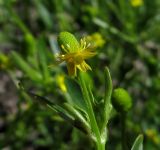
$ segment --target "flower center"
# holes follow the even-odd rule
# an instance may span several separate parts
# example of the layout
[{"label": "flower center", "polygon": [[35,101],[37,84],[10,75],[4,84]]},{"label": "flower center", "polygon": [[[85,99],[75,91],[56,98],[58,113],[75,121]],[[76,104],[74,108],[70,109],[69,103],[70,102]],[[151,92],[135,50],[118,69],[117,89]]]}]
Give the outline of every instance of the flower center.
[{"label": "flower center", "polygon": [[74,62],[77,64],[81,64],[84,60],[81,53],[76,53],[78,54],[75,54],[74,58]]}]

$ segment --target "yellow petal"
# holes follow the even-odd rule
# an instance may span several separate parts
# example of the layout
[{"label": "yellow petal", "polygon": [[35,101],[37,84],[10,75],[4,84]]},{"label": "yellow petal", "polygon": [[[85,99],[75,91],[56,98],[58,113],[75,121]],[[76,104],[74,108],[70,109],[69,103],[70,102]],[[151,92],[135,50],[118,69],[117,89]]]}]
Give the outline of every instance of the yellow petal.
[{"label": "yellow petal", "polygon": [[85,65],[86,70],[92,70],[90,66],[84,61],[83,62],[84,67]]},{"label": "yellow petal", "polygon": [[69,62],[68,61],[67,66],[69,76],[76,76],[76,67],[75,63]]},{"label": "yellow petal", "polygon": [[81,64],[77,65],[77,67],[80,71],[85,72],[88,70],[92,70],[90,66],[89,66],[84,60]]},{"label": "yellow petal", "polygon": [[96,55],[96,52],[92,51],[94,50],[88,49],[83,51],[82,52],[82,57],[85,59],[87,59]]},{"label": "yellow petal", "polygon": [[60,88],[63,92],[67,92],[67,89],[65,83],[65,79],[64,75],[58,75],[56,79],[57,79],[57,82]]}]

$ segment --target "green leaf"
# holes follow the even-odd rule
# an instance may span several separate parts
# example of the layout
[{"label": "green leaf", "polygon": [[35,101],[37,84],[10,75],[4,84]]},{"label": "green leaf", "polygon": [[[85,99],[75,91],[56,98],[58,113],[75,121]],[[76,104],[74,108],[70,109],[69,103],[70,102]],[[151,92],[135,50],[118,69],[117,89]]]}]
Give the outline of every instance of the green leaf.
[{"label": "green leaf", "polygon": [[52,105],[53,106],[49,105],[50,108],[54,110],[56,110],[57,113],[65,120],[71,124],[74,125],[75,118],[66,110],[62,107],[61,106],[55,105],[54,106]]},{"label": "green leaf", "polygon": [[24,34],[25,47],[27,52],[28,57],[29,56],[34,56],[37,51],[36,44],[36,40],[32,34],[33,33],[27,32]]},{"label": "green leaf", "polygon": [[132,146],[131,150],[143,150],[143,135],[139,135],[134,142],[133,146]]},{"label": "green leaf", "polygon": [[63,108],[62,107],[55,104],[46,98],[42,96],[40,96],[36,94],[35,94],[32,92],[27,92],[28,95],[34,100],[35,100],[40,103],[47,106],[58,113],[63,119],[71,123],[72,124],[74,123],[72,122],[76,119],[71,115]]},{"label": "green leaf", "polygon": [[81,90],[78,84],[74,81],[68,78],[65,78],[65,84],[67,88],[67,93],[68,93],[67,97],[68,97],[67,99],[69,103],[70,103],[74,106],[79,108],[81,110],[85,112],[86,112],[86,107],[85,102],[83,98],[83,96],[81,92]]},{"label": "green leaf", "polygon": [[91,90],[89,93],[89,89],[88,89],[85,81],[84,80],[82,75],[80,73],[79,78],[79,80],[80,84],[84,99],[85,99],[85,101],[87,109],[87,113],[89,117],[89,121],[92,131],[95,135],[99,143],[101,140],[101,136],[99,130],[99,129],[95,115],[93,108],[92,102],[94,101],[93,99],[93,95],[91,95]]},{"label": "green leaf", "polygon": [[[34,100],[35,100],[40,103],[45,105],[54,106],[54,103],[50,101],[46,98],[42,96],[40,96],[32,92],[27,91],[29,92],[24,91]],[[22,88],[23,88],[23,87],[22,86]]]},{"label": "green leaf", "polygon": [[38,54],[39,64],[42,70],[43,78],[44,76],[44,81],[47,83],[51,81],[52,79],[52,77],[50,75],[47,63],[48,62],[47,58],[48,54],[47,56],[48,52],[47,54],[48,51],[45,41],[43,37],[41,37],[37,40],[37,44]]},{"label": "green leaf", "polygon": [[108,106],[111,101],[112,88],[113,88],[111,76],[108,68],[106,66],[105,71],[105,92],[104,101],[106,108]]},{"label": "green leaf", "polygon": [[96,103],[96,101],[92,92],[90,85],[88,85],[87,89],[88,87],[88,94],[89,94],[92,105],[95,105]]},{"label": "green leaf", "polygon": [[74,116],[75,119],[74,126],[81,130],[83,132],[89,134],[91,133],[90,127],[88,123],[86,118],[87,118],[89,117],[85,115],[87,114],[85,114],[81,111],[74,107],[70,104],[68,103],[64,103],[64,106],[67,111],[73,116]]},{"label": "green leaf", "polygon": [[31,92],[27,92],[27,93],[30,97],[38,102],[39,102],[44,105],[48,106],[50,108],[54,111],[65,120],[70,123],[73,127],[75,127],[80,130],[84,133],[87,134],[91,134],[90,127],[89,125],[82,114],[75,108],[70,104],[68,103],[64,103],[62,107],[58,105],[57,105],[50,101],[46,98],[38,95]]},{"label": "green leaf", "polygon": [[83,78],[87,86],[88,85],[92,91],[93,88],[94,86],[93,80],[89,74],[84,72],[78,72],[82,75],[80,76],[83,76]]},{"label": "green leaf", "polygon": [[35,0],[33,1],[36,7],[37,7],[37,12],[38,10],[39,15],[47,28],[50,29],[52,29],[53,25],[52,18],[49,11],[48,10],[45,5],[38,0]]},{"label": "green leaf", "polygon": [[103,120],[101,131],[101,133],[105,132],[105,129],[109,119],[110,119],[110,115],[112,108],[111,101],[112,87],[113,89],[112,85],[112,81],[109,70],[106,66],[105,71],[105,90],[104,101],[104,105]]},{"label": "green leaf", "polygon": [[79,72],[79,73],[83,79],[85,83],[85,84],[87,87],[90,98],[92,105],[95,105],[96,103],[96,99],[95,99],[93,94],[92,91],[94,86],[93,81],[91,77],[88,73],[83,72]]}]

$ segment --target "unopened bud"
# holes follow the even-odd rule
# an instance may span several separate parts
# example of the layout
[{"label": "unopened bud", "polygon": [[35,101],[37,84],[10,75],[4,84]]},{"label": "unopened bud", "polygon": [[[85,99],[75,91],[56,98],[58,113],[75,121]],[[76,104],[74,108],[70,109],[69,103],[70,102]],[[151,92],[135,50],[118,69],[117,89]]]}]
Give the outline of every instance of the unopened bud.
[{"label": "unopened bud", "polygon": [[131,97],[127,91],[124,89],[122,88],[118,88],[114,90],[112,96],[112,102],[115,109],[119,112],[126,112],[130,109],[132,105],[132,101]]}]

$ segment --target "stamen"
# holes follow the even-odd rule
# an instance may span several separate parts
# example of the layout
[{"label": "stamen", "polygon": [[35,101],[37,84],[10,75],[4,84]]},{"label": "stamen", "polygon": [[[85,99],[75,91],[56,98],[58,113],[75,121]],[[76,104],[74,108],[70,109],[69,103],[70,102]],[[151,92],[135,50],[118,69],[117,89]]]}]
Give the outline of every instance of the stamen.
[{"label": "stamen", "polygon": [[83,38],[81,38],[80,41],[80,49],[83,50],[84,44]]},{"label": "stamen", "polygon": [[70,45],[68,44],[66,44],[68,51],[70,49]]},{"label": "stamen", "polygon": [[82,38],[80,41],[81,46],[81,50],[87,49],[86,48],[87,43],[85,39],[85,38]]},{"label": "stamen", "polygon": [[65,48],[64,45],[61,45],[61,48],[66,52],[68,52],[68,49]]},{"label": "stamen", "polygon": [[89,48],[91,45],[89,42],[86,47],[87,48]]},{"label": "stamen", "polygon": [[84,44],[83,43],[83,39],[81,37],[80,41],[80,45]]},{"label": "stamen", "polygon": [[87,43],[86,42],[85,40],[84,42],[84,48],[85,48]]}]

